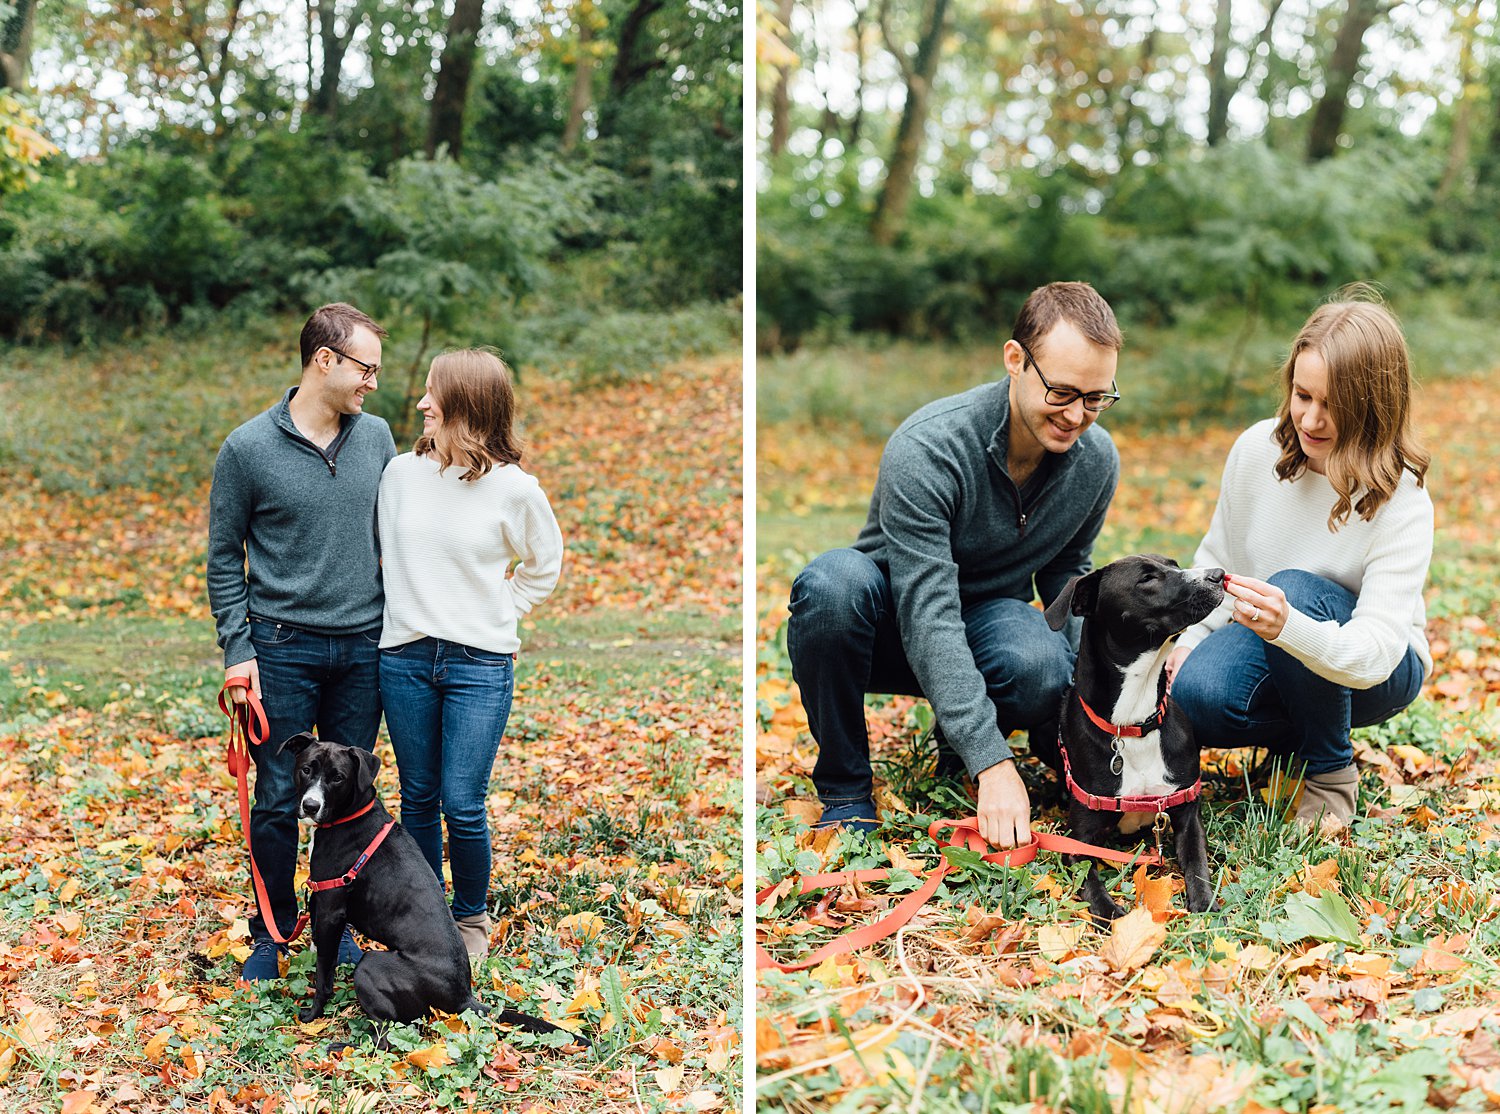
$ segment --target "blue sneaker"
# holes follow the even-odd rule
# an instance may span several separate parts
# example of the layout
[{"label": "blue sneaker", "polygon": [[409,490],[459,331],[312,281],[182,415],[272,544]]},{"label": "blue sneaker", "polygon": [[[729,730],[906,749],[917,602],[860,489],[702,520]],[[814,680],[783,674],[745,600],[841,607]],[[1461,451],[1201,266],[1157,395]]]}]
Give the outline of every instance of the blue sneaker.
[{"label": "blue sneaker", "polygon": [[252,954],[246,959],[239,978],[251,982],[272,980],[280,978],[279,957],[286,953],[286,947],[268,939],[255,940]]},{"label": "blue sneaker", "polygon": [[357,965],[363,958],[363,950],[355,943],[350,927],[346,925],[343,931],[339,946],[337,960],[339,965]]},{"label": "blue sneaker", "polygon": [[825,805],[815,828],[839,827],[868,834],[877,830],[880,826],[875,805],[871,797],[858,800]]}]

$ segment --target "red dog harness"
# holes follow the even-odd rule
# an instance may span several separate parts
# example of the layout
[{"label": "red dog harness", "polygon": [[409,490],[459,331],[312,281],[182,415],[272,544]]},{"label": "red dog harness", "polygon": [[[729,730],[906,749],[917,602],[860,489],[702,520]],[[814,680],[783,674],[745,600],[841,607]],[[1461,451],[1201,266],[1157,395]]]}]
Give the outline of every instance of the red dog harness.
[{"label": "red dog harness", "polygon": [[[1072,796],[1087,808],[1097,811],[1132,812],[1153,812],[1161,819],[1166,810],[1198,798],[1201,793],[1201,778],[1196,779],[1192,785],[1165,796],[1102,796],[1086,792],[1073,778],[1069,759],[1059,728],[1058,746],[1063,760],[1065,782]],[[1124,765],[1120,753],[1120,740],[1125,737],[1141,737],[1160,728],[1167,712],[1165,694],[1151,717],[1139,724],[1122,726],[1111,723],[1099,716],[1075,690],[1074,694],[1087,717],[1099,728],[1115,737],[1115,757]],[[1120,773],[1112,760],[1112,772]]]},{"label": "red dog harness", "polygon": [[[353,883],[364,866],[395,825],[395,820],[390,820],[380,830],[350,868],[342,876],[322,881],[308,881],[307,886],[311,891],[323,891],[347,886]],[[319,829],[329,828],[351,821],[369,812],[375,804],[373,799],[362,808],[351,814],[338,820],[316,825]]]}]

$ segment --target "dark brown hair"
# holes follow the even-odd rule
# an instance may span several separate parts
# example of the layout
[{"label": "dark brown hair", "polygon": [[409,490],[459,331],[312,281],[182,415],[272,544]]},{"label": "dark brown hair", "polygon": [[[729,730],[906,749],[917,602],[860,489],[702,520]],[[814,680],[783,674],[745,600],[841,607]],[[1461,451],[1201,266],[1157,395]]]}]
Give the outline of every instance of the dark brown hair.
[{"label": "dark brown hair", "polygon": [[1367,522],[1394,495],[1403,471],[1410,471],[1422,486],[1431,458],[1418,442],[1411,427],[1412,380],[1406,343],[1399,324],[1371,286],[1357,284],[1346,287],[1312,314],[1295,339],[1280,373],[1284,393],[1273,435],[1283,450],[1274,468],[1280,480],[1295,480],[1308,465],[1290,411],[1296,360],[1303,351],[1317,351],[1327,367],[1328,412],[1337,433],[1325,474],[1338,497],[1328,519],[1329,530],[1337,530],[1354,512]]},{"label": "dark brown hair", "polygon": [[306,368],[320,347],[339,349],[346,345],[355,328],[366,327],[379,338],[388,337],[387,331],[364,313],[351,305],[340,302],[325,305],[314,311],[303,326],[299,342],[302,367]]},{"label": "dark brown hair", "polygon": [[496,354],[484,349],[465,349],[440,354],[430,366],[429,390],[441,413],[441,421],[435,435],[420,437],[413,449],[418,456],[430,456],[439,462],[441,472],[451,465],[463,466],[462,480],[475,481],[498,464],[520,464],[523,446],[514,431],[515,400],[510,370]]},{"label": "dark brown hair", "polygon": [[1092,343],[1118,351],[1123,345],[1123,338],[1111,306],[1086,282],[1054,282],[1038,288],[1029,295],[1018,314],[1012,332],[1012,338],[1031,348],[1051,330],[1059,320],[1066,320]]}]

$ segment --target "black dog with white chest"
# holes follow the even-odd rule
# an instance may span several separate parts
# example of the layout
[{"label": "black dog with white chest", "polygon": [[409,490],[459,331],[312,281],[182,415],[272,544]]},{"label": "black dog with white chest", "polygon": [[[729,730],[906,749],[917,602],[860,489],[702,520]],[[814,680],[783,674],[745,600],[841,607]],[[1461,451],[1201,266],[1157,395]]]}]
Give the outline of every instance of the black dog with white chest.
[{"label": "black dog with white chest", "polygon": [[[1169,700],[1164,667],[1179,634],[1211,613],[1224,597],[1224,569],[1182,569],[1170,559],[1152,554],[1124,558],[1071,581],[1045,611],[1049,626],[1060,631],[1073,614],[1084,618],[1073,688],[1064,699],[1058,736],[1062,754],[1052,754],[1050,745],[1036,748],[1067,783],[1070,827],[1076,838],[1097,845],[1115,827],[1128,833],[1164,813],[1171,822],[1189,910],[1199,912],[1215,908],[1199,805],[1200,751],[1189,722]],[[1096,919],[1111,920],[1125,913],[1110,897],[1093,863],[1081,891]],[[1149,806],[1148,819],[1130,828],[1128,819]]]},{"label": "black dog with white chest", "polygon": [[[374,786],[381,762],[373,753],[298,733],[280,746],[295,753],[295,784],[300,800],[300,815],[318,824],[311,856],[313,939],[317,955],[314,999],[299,1015],[303,1023],[321,1016],[332,992],[340,940],[346,923],[390,950],[366,952],[353,973],[358,1002],[369,1016],[380,1021],[409,1022],[425,1016],[432,1007],[451,1013],[491,1011],[472,995],[469,959],[440,885],[411,835],[394,820],[376,797]],[[566,1031],[543,1019],[506,1008],[494,1018],[535,1032]]]}]

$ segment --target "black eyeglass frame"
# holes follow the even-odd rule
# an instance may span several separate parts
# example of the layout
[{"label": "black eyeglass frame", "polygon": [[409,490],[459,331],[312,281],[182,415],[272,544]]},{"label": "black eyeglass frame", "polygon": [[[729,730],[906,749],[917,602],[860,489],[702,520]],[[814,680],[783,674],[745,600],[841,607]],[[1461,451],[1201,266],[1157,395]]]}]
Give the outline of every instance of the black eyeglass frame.
[{"label": "black eyeglass frame", "polygon": [[1025,355],[1027,361],[1037,372],[1039,378],[1045,387],[1048,405],[1063,407],[1071,405],[1075,400],[1081,399],[1086,410],[1097,413],[1107,410],[1123,397],[1117,392],[1116,381],[1112,379],[1110,392],[1083,392],[1071,387],[1055,387],[1048,382],[1039,365],[1025,343],[1017,340]]},{"label": "black eyeglass frame", "polygon": [[329,345],[322,346],[337,356],[354,363],[362,369],[362,382],[369,382],[372,378],[376,378],[383,369],[383,364],[370,364],[349,355]]}]

